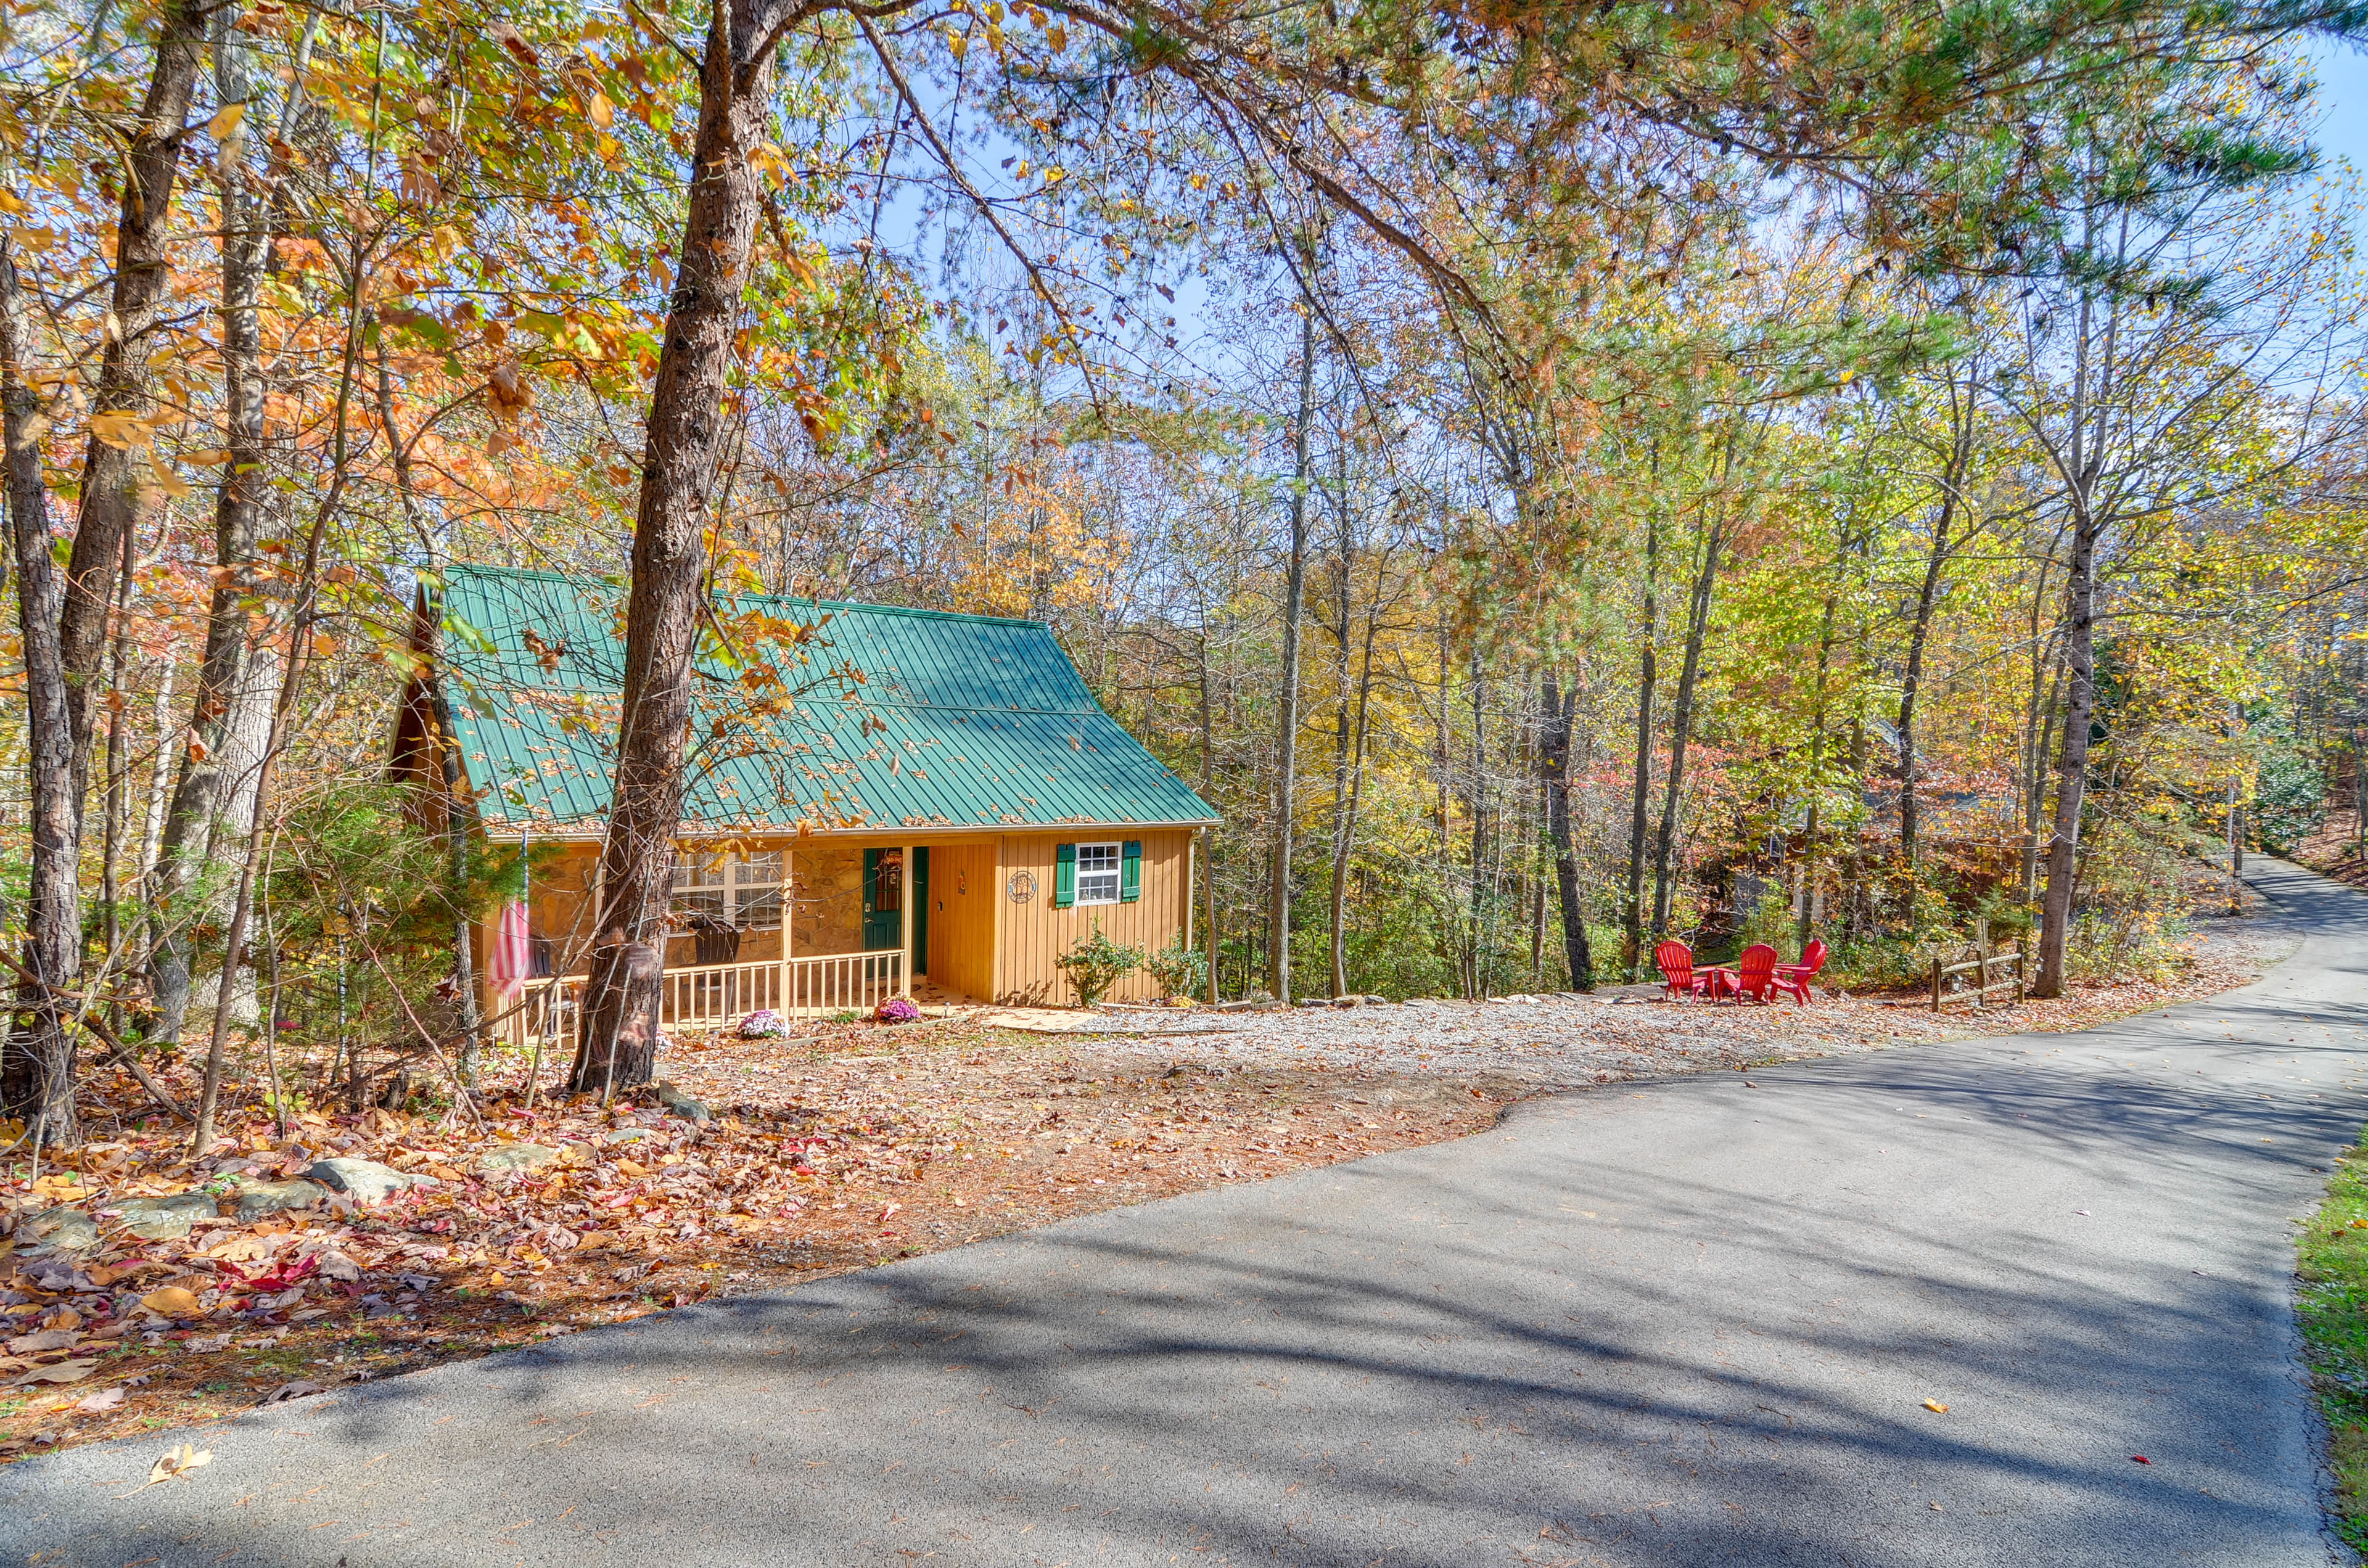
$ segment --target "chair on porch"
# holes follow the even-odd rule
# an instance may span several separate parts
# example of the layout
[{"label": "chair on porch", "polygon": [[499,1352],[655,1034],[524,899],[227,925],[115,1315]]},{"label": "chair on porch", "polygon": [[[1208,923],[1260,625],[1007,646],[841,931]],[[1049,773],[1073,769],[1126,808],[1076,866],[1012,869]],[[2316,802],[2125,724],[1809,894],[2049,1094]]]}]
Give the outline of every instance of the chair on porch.
[{"label": "chair on porch", "polygon": [[[729,964],[736,960],[744,932],[706,914],[692,915],[689,921],[694,942],[693,964],[700,966]],[[695,976],[699,1005],[704,1007],[720,1006],[728,1009],[735,1006],[732,974]]]},{"label": "chair on porch", "polygon": [[699,965],[729,963],[735,961],[744,933],[703,915],[692,916],[689,922],[694,937],[694,962]]}]

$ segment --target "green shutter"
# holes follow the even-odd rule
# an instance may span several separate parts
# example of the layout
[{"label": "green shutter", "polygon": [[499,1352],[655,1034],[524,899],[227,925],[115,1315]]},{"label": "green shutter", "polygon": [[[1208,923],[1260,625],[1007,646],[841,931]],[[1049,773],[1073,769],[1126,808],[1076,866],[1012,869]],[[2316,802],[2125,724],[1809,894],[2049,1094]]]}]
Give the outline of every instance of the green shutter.
[{"label": "green shutter", "polygon": [[1120,897],[1121,903],[1138,902],[1141,894],[1142,846],[1140,841],[1125,841],[1122,846],[1121,891]]},{"label": "green shutter", "polygon": [[1056,845],[1053,906],[1058,908],[1071,907],[1076,898],[1076,846],[1073,842]]}]

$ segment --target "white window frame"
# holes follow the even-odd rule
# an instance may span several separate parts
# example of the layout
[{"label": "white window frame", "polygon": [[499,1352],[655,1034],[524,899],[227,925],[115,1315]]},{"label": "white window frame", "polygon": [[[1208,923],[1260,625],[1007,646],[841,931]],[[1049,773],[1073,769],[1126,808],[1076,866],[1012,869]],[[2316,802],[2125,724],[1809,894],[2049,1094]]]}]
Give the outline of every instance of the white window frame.
[{"label": "white window frame", "polygon": [[[1121,843],[1114,841],[1104,843],[1080,843],[1076,845],[1075,903],[1080,905],[1115,904],[1121,902],[1122,887],[1123,851]],[[1106,853],[1107,867],[1099,866],[1088,872],[1087,858],[1091,853],[1099,859]]]},{"label": "white window frame", "polygon": [[669,910],[679,918],[701,912],[737,929],[754,931],[780,930],[786,899],[786,853],[780,850],[760,850],[748,854],[677,848],[670,880]]}]

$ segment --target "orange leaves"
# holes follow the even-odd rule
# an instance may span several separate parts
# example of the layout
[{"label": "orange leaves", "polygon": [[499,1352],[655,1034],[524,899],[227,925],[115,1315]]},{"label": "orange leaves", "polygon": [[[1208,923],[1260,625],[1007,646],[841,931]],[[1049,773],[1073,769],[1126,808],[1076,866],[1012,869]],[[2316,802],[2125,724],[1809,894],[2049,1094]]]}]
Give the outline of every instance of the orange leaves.
[{"label": "orange leaves", "polygon": [[524,38],[518,28],[507,22],[496,22],[487,28],[487,34],[524,69],[530,73],[540,71],[541,54]]},{"label": "orange leaves", "polygon": [[505,419],[514,419],[532,405],[533,397],[532,389],[523,377],[518,361],[512,358],[496,365],[488,375],[487,391],[495,414]]}]

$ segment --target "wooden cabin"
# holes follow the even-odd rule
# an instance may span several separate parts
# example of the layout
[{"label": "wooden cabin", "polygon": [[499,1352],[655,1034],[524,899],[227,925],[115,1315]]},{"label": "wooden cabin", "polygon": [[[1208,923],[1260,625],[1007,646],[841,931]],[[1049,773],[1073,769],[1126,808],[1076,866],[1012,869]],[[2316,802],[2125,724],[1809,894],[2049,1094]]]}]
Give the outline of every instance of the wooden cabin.
[{"label": "wooden cabin", "polygon": [[[930,1001],[1067,1006],[1075,994],[1054,960],[1098,926],[1114,941],[1153,952],[1190,936],[1196,839],[1217,820],[1197,795],[1100,708],[1043,622],[849,603],[732,599],[703,650],[668,937],[666,1022],[719,1023],[761,1007],[804,1015],[868,1008],[892,994]],[[440,626],[441,654],[405,696],[393,748],[398,773],[455,788],[438,791],[490,841],[540,846],[526,900],[535,979],[527,989],[552,1033],[564,1033],[566,1006],[589,951],[622,667],[622,589],[608,582],[527,571],[459,567],[420,602],[421,626]],[[1118,984],[1111,999],[1149,999],[1158,988],[1140,971]],[[498,915],[477,932],[474,952],[492,952]],[[501,1012],[481,958],[477,969],[487,1008]]]}]

